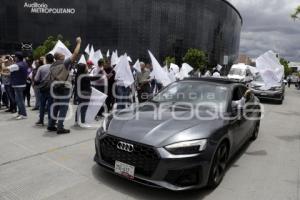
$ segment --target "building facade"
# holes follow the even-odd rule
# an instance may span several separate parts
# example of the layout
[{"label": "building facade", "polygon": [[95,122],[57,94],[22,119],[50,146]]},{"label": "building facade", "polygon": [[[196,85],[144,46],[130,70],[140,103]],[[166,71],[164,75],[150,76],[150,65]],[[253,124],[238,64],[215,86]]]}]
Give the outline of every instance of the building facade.
[{"label": "building facade", "polygon": [[85,44],[90,43],[104,51],[118,49],[119,54],[126,52],[134,59],[148,59],[147,50],[151,50],[156,57],[161,61],[167,56],[174,56],[180,59],[189,48],[199,48],[207,53],[211,64],[224,64],[224,59],[232,63],[238,59],[241,25],[242,27],[242,18],[238,11],[229,3],[225,0],[110,0],[43,0],[3,0],[0,9],[0,53],[10,52],[22,48],[36,47],[50,35],[62,34],[64,38],[73,42],[76,36],[81,36]]},{"label": "building facade", "polygon": [[247,65],[254,66],[256,65],[254,61],[248,56],[244,54],[240,54],[238,58],[237,64],[238,63],[243,63]]}]

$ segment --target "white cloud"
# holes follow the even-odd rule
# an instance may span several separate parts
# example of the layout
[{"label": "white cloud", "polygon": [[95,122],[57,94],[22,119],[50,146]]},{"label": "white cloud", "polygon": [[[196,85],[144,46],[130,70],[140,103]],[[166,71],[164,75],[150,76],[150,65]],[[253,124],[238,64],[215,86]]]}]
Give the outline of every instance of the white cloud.
[{"label": "white cloud", "polygon": [[235,5],[242,15],[244,20],[241,37],[241,43],[240,52],[248,54],[253,57],[256,57],[268,50],[272,49],[276,51],[284,57],[293,61],[300,61],[299,53],[300,47],[300,21],[294,22],[289,16],[300,3],[298,0],[249,0],[245,1],[237,0],[228,0],[234,5]]}]

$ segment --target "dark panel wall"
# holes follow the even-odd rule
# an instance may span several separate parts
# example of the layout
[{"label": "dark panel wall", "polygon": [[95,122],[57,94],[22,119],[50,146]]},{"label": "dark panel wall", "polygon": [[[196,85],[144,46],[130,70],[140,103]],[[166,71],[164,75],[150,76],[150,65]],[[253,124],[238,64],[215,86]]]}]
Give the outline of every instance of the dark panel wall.
[{"label": "dark panel wall", "polygon": [[[108,0],[50,0],[2,0],[0,11],[0,51],[11,51],[19,48],[21,42],[30,42],[35,46],[42,42],[47,36],[61,34],[66,38],[72,41],[79,34],[85,42],[93,43],[96,48],[100,48],[104,53],[108,49],[118,49],[120,53],[126,52],[134,58],[148,58],[146,49],[150,49],[161,61],[167,55],[182,57],[188,48],[199,48],[207,52],[211,63],[222,63],[225,55],[228,55],[231,61],[237,58],[239,48],[240,34],[242,23],[242,19],[236,10],[228,3],[222,0]],[[49,7],[72,8],[76,9],[75,15],[31,14],[29,8],[24,8],[24,2],[30,3],[34,2],[43,3],[47,3]]]}]

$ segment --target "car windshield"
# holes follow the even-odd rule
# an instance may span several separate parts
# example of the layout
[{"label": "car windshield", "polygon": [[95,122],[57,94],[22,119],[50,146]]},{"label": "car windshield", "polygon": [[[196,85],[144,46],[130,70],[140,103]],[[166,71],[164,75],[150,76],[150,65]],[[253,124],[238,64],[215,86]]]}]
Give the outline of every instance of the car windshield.
[{"label": "car windshield", "polygon": [[172,84],[168,87],[153,97],[152,101],[159,103],[169,103],[181,105],[190,105],[190,107],[198,106],[200,109],[205,107],[211,109],[216,109],[219,111],[224,111],[227,104],[228,88],[224,86],[202,82],[196,81],[182,81],[180,82],[176,82]]},{"label": "car windshield", "polygon": [[237,75],[241,76],[245,75],[245,71],[241,69],[237,68],[231,68],[230,73],[229,71],[229,75]]}]

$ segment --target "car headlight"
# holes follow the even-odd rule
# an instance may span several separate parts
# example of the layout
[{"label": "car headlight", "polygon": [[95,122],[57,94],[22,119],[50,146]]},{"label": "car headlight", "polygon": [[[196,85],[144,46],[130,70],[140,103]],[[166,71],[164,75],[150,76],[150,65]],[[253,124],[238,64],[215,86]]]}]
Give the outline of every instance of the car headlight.
[{"label": "car headlight", "polygon": [[282,89],[282,87],[280,86],[275,87],[271,88],[276,91],[281,91]]},{"label": "car headlight", "polygon": [[101,127],[102,127],[104,132],[106,132],[108,127],[107,128],[108,124],[108,121],[107,117],[103,117],[105,118],[103,119]]},{"label": "car headlight", "polygon": [[203,140],[198,140],[182,142],[177,143],[166,146],[165,149],[171,153],[171,154],[178,155],[179,155],[197,154],[205,150],[207,145],[207,139],[201,139]]},{"label": "car headlight", "polygon": [[108,119],[105,117],[102,122],[101,126],[100,127],[97,131],[97,136],[99,136],[99,137],[103,135],[103,134],[107,132],[108,126]]}]

